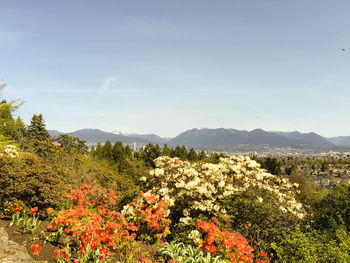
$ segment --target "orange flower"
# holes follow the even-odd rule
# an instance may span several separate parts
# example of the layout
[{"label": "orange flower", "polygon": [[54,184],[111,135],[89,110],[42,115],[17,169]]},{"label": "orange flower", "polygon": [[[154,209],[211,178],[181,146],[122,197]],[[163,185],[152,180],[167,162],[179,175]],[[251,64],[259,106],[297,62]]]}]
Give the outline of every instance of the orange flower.
[{"label": "orange flower", "polygon": [[53,228],[53,226],[52,225],[48,225],[47,227],[49,231],[50,229],[50,232]]},{"label": "orange flower", "polygon": [[48,215],[52,213],[54,211],[53,208],[47,208],[47,213]]},{"label": "orange flower", "polygon": [[39,251],[42,247],[37,244],[33,244],[32,243],[31,248],[33,251],[34,252],[31,254],[36,255],[40,252]]}]

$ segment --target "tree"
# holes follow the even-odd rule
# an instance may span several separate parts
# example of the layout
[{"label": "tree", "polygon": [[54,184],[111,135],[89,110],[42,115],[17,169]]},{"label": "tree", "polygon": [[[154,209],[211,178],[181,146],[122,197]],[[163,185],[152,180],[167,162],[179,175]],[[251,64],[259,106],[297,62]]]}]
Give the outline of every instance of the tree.
[{"label": "tree", "polygon": [[111,161],[112,161],[113,157],[112,159],[112,145],[110,141],[108,140],[107,140],[104,145],[103,148],[103,158],[108,160]]},{"label": "tree", "polygon": [[26,134],[27,137],[35,139],[39,141],[45,141],[50,139],[50,135],[48,133],[46,129],[46,126],[42,114],[37,114],[39,115],[34,114],[31,120],[31,124],[28,127]]},{"label": "tree", "polygon": [[[7,102],[6,100],[2,100],[0,103],[0,134],[13,139],[15,140],[19,140],[23,135],[25,130],[25,126],[23,122],[19,117],[16,120],[13,115],[14,113],[19,107],[22,103],[17,101],[13,101]],[[1,83],[1,78],[0,80],[0,96],[3,89],[6,85]]]},{"label": "tree", "polygon": [[163,156],[170,156],[171,154],[171,149],[167,146],[169,145],[165,144],[164,145],[162,153]]},{"label": "tree", "polygon": [[207,156],[205,152],[205,151],[202,150],[198,155],[198,160],[204,160]]},{"label": "tree", "polygon": [[141,153],[141,158],[145,163],[147,165],[152,167],[156,167],[155,166],[154,160],[160,156],[161,156],[162,152],[162,150],[160,146],[158,144],[154,145],[152,143],[148,143],[144,148]]},{"label": "tree", "polygon": [[95,152],[93,153],[95,158],[96,156],[97,158],[100,159],[104,158],[103,157],[103,148],[100,142],[97,143],[99,144],[97,144]]},{"label": "tree", "polygon": [[192,161],[197,161],[198,159],[198,157],[196,152],[193,148],[191,149],[190,150],[188,154],[188,160],[194,162]]},{"label": "tree", "polygon": [[86,142],[79,139],[80,138],[70,136],[65,134],[61,134],[55,141],[60,144],[60,146],[68,152],[72,152],[84,154],[87,153],[88,148],[85,143]]},{"label": "tree", "polygon": [[131,158],[133,156],[132,153],[132,152],[129,145],[126,145],[124,151],[126,157]]}]

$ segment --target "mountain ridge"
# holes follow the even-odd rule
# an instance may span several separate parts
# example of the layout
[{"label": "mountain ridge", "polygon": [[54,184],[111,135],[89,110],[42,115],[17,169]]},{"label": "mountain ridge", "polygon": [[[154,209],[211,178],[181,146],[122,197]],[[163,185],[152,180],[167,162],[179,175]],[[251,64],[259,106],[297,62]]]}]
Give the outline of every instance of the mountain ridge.
[{"label": "mountain ridge", "polygon": [[280,147],[302,148],[321,149],[336,149],[340,147],[350,147],[350,136],[342,136],[327,138],[321,136],[313,132],[306,133],[302,133],[298,131],[285,132],[279,131],[267,131],[258,128],[250,131],[244,130],[240,130],[229,128],[217,128],[213,129],[209,128],[194,128],[185,131],[173,138],[163,138],[155,134],[144,134],[113,132],[107,132],[97,129],[82,129],[68,133],[63,133],[56,130],[49,130],[50,136],[58,136],[61,134],[65,134],[76,137],[86,141],[90,144],[95,144],[98,142],[104,142],[108,140],[112,142],[121,141],[124,143],[134,143],[141,144],[154,143],[163,144],[167,143],[170,146],[174,147],[178,145],[185,145],[190,148],[216,150],[223,150],[238,147],[242,147],[246,146],[253,147],[257,146]]}]

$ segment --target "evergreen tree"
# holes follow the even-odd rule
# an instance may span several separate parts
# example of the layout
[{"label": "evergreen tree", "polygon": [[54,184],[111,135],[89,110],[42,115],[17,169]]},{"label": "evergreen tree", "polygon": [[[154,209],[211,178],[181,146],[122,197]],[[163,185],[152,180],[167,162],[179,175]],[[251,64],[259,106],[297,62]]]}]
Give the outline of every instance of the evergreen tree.
[{"label": "evergreen tree", "polygon": [[188,154],[188,160],[194,162],[194,161],[198,161],[198,157],[196,152],[193,148],[191,149],[190,150]]},{"label": "evergreen tree", "polygon": [[96,151],[94,146],[93,145],[90,151],[90,154],[93,156],[95,156],[95,153]]},{"label": "evergreen tree", "polygon": [[150,143],[146,145],[142,151],[141,156],[142,159],[148,166],[155,167],[155,165],[154,160],[160,156],[161,156],[162,152],[162,150],[160,146],[158,144],[154,145],[151,143]]},{"label": "evergreen tree", "polygon": [[198,160],[203,160],[207,157],[206,153],[202,150],[198,155]]},{"label": "evergreen tree", "polygon": [[60,144],[61,147],[66,151],[71,153],[73,152],[77,153],[86,154],[88,149],[88,148],[85,143],[87,143],[85,141],[81,140],[77,137],[73,137],[65,134],[61,134],[55,141]]},{"label": "evergreen tree", "polygon": [[[132,155],[129,147],[124,147],[122,143],[123,142],[117,141],[114,145],[112,151],[112,159],[117,166],[119,171],[121,172],[125,172],[128,168],[129,167],[129,163],[127,159],[126,151],[128,151],[130,155]],[[128,148],[130,150],[125,150]]]},{"label": "evergreen tree", "polygon": [[26,132],[27,137],[35,139],[39,141],[43,141],[48,140],[50,139],[50,135],[48,133],[46,129],[45,123],[43,117],[42,113],[38,115],[34,114],[31,120],[31,124],[28,126],[27,133]]},{"label": "evergreen tree", "polygon": [[99,141],[96,147],[96,150],[94,154],[96,155],[93,155],[99,159],[103,159],[103,148],[100,142]]},{"label": "evergreen tree", "polygon": [[114,145],[112,151],[112,158],[115,163],[119,162],[120,161],[125,158],[124,153],[125,150],[123,145],[121,141],[117,141]]},{"label": "evergreen tree", "polygon": [[129,145],[126,145],[125,149],[124,150],[125,155],[127,158],[131,158],[133,156],[132,153],[132,152]]},{"label": "evergreen tree", "polygon": [[163,148],[162,155],[165,156],[171,156],[171,150],[166,143]]},{"label": "evergreen tree", "polygon": [[102,149],[103,154],[102,155],[104,159],[112,161],[113,160],[112,155],[112,145],[110,141],[108,140],[104,143],[103,150]]}]

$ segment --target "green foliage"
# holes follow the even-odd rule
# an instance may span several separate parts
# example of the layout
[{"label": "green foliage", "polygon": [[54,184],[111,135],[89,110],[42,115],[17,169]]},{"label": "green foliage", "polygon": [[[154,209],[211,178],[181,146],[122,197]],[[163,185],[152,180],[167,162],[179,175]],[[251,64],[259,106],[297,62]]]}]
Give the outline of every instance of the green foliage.
[{"label": "green foliage", "polygon": [[261,164],[261,168],[265,169],[270,173],[276,175],[280,175],[282,172],[281,168],[282,164],[280,160],[279,159],[274,157],[260,158],[255,157],[254,159]]},{"label": "green foliage", "polygon": [[159,253],[165,256],[169,259],[175,259],[180,263],[221,263],[230,262],[223,259],[219,256],[213,256],[209,253],[205,253],[197,248],[187,244],[171,242],[172,243],[164,243],[161,248],[160,247]]},{"label": "green foliage", "polygon": [[166,143],[163,148],[162,155],[163,156],[171,156],[171,150]]},{"label": "green foliage", "polygon": [[70,160],[70,156],[67,156],[65,160],[62,159],[62,165],[66,163],[70,164],[66,171],[68,177],[72,179],[72,184],[76,185],[80,185],[90,179],[96,180],[99,185],[106,188],[112,186],[113,182],[116,184],[112,187],[117,191],[118,196],[120,196],[120,206],[124,205],[134,197],[138,192],[138,188],[134,182],[133,175],[123,174],[118,173],[117,167],[106,160],[101,160],[83,155],[85,156],[78,156],[78,160]]},{"label": "green foliage", "polygon": [[86,142],[79,139],[80,138],[70,136],[65,134],[61,134],[63,135],[59,135],[59,137],[54,139],[54,141],[58,143],[63,149],[69,153],[86,154],[88,149],[88,148],[85,143],[87,143]]},{"label": "green foliage", "polygon": [[[227,198],[221,206],[226,207],[228,216],[226,218],[225,227],[232,231],[237,231],[243,234],[251,243],[254,248],[261,250],[270,250],[269,246],[271,242],[278,242],[280,235],[283,231],[288,231],[295,228],[299,222],[297,218],[287,213],[282,212],[276,200],[276,198],[272,193],[259,191],[259,189],[250,188],[249,190],[239,196],[232,198]],[[262,196],[263,200],[260,202],[257,198],[257,196]]]},{"label": "green foliage", "polygon": [[62,204],[62,201],[68,186],[67,183],[67,178],[46,161],[32,154],[22,154],[15,158],[5,157],[0,157],[0,190],[0,203],[1,207],[4,207],[6,201],[13,201],[20,200],[29,207],[39,206],[40,210],[49,207],[56,207]]},{"label": "green foliage", "polygon": [[[13,101],[7,102],[6,100],[2,100],[0,103],[0,135],[1,135],[17,140],[23,136],[25,130],[25,126],[23,122],[19,117],[15,119],[14,116],[14,112],[23,104],[17,101]],[[5,86],[6,85],[0,83],[0,93]]]},{"label": "green foliage", "polygon": [[48,140],[50,139],[50,135],[48,133],[46,129],[45,123],[42,114],[37,114],[39,115],[34,114],[31,120],[31,122],[27,129],[26,136],[32,139],[35,139],[39,141],[43,141]]},{"label": "green foliage", "polygon": [[291,183],[296,183],[299,185],[300,195],[302,197],[310,194],[315,191],[315,188],[306,176],[302,175],[300,168],[296,167],[293,167],[291,171],[289,179]]},{"label": "green foliage", "polygon": [[350,231],[350,186],[336,186],[325,196],[321,199],[315,201],[312,205],[313,212],[314,216],[314,227],[317,229],[329,231],[333,233],[340,227],[344,225],[347,231]]},{"label": "green foliage", "polygon": [[272,247],[275,251],[275,262],[287,263],[291,262],[310,263],[319,263],[344,262],[342,263],[350,262],[350,237],[348,233],[342,229],[339,229],[336,234],[336,239],[330,239],[327,235],[318,233],[317,231],[312,231],[304,233],[298,229],[290,234],[284,234],[282,241],[278,244],[273,243]]},{"label": "green foliage", "polygon": [[155,166],[154,160],[160,156],[161,156],[162,152],[162,150],[160,146],[158,144],[154,145],[150,143],[149,143],[142,149],[139,155],[142,160],[144,161],[147,166],[152,167],[154,168]]}]

